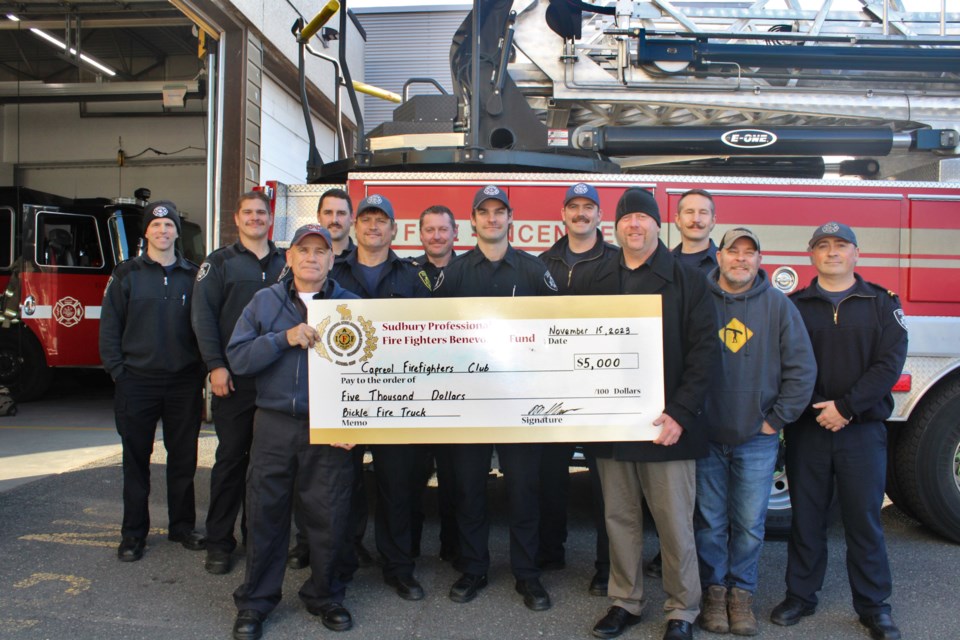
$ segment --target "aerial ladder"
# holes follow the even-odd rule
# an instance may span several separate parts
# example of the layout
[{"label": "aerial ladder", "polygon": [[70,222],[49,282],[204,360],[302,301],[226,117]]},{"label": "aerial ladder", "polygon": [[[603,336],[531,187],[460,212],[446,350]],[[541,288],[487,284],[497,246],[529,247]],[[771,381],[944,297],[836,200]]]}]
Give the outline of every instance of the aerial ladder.
[{"label": "aerial ladder", "polygon": [[[813,10],[799,0],[711,1],[678,4],[665,0],[476,0],[450,46],[453,94],[405,96],[393,119],[360,138],[356,153],[328,166],[308,165],[311,181],[323,181],[352,169],[521,170],[592,172],[729,172],[820,177],[824,156],[849,156],[848,171],[868,177],[887,177],[960,155],[960,13],[947,13],[947,0],[940,0],[939,11],[907,12],[900,0],[844,0],[825,0]],[[440,87],[433,79],[415,78],[407,84],[428,82]]]}]

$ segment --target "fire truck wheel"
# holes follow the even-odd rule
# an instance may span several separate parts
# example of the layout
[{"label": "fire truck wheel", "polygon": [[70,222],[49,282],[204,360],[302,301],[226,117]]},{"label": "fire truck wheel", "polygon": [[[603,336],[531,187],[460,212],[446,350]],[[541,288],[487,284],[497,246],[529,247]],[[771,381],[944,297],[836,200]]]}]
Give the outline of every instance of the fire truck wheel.
[{"label": "fire truck wheel", "polygon": [[923,524],[948,539],[960,543],[960,377],[954,377],[931,393],[913,414],[898,439],[895,457],[898,484],[912,510]]},{"label": "fire truck wheel", "polygon": [[0,334],[0,383],[10,388],[12,396],[19,402],[35,400],[43,396],[51,384],[53,370],[47,366],[42,347],[33,335],[26,331],[2,330]]},{"label": "fire truck wheel", "polygon": [[784,442],[781,436],[776,468],[775,468],[765,525],[765,535],[770,538],[781,538],[789,535],[792,518],[792,511],[784,463]]},{"label": "fire truck wheel", "polygon": [[917,516],[911,507],[901,487],[897,476],[896,457],[897,446],[899,439],[905,428],[904,423],[888,423],[888,440],[887,445],[888,449],[887,474],[885,491],[888,497],[899,510],[912,519],[917,520]]}]

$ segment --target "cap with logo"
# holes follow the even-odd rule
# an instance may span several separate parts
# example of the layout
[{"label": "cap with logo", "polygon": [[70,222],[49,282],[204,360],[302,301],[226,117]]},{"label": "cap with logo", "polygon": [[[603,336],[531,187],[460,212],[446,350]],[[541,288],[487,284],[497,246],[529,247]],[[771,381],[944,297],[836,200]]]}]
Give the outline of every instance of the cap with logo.
[{"label": "cap with logo", "polygon": [[494,199],[504,204],[509,209],[511,208],[506,191],[494,185],[487,185],[476,192],[473,203],[472,209],[475,210],[479,207],[481,203],[488,199]]},{"label": "cap with logo", "polygon": [[369,210],[378,210],[383,212],[391,220],[395,220],[395,215],[391,202],[385,197],[378,194],[371,194],[362,200],[359,204],[357,210],[357,216]]},{"label": "cap with logo", "polygon": [[760,243],[758,237],[749,229],[742,227],[738,227],[727,231],[724,235],[720,243],[719,248],[721,250],[730,246],[740,238],[748,238],[753,242],[757,251],[760,251]]},{"label": "cap with logo", "polygon": [[599,207],[600,206],[598,192],[593,186],[585,183],[578,183],[568,188],[564,200],[563,206],[565,207],[569,202],[575,198],[585,198],[591,201]]},{"label": "cap with logo", "polygon": [[826,237],[836,237],[853,244],[858,247],[856,236],[851,227],[845,224],[831,221],[822,225],[815,230],[808,244],[808,249],[812,249],[817,242]]},{"label": "cap with logo", "polygon": [[175,204],[173,202],[165,200],[159,200],[147,204],[143,212],[143,229],[144,235],[149,226],[154,220],[161,219],[168,219],[173,222],[179,235],[181,231],[181,220]]},{"label": "cap with logo", "polygon": [[623,216],[635,213],[643,213],[653,218],[660,228],[661,222],[659,207],[652,193],[644,189],[637,187],[632,187],[624,191],[617,204],[615,219],[617,224]]},{"label": "cap with logo", "polygon": [[311,236],[320,236],[326,241],[328,248],[332,247],[332,239],[330,233],[324,226],[317,224],[306,224],[297,229],[290,243],[291,247],[297,246],[304,238]]}]

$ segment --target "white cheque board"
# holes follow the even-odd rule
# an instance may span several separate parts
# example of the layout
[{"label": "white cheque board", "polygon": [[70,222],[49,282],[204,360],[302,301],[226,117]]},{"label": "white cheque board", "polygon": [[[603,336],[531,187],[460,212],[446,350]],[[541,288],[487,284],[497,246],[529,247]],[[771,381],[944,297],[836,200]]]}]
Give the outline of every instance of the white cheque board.
[{"label": "white cheque board", "polygon": [[655,440],[661,429],[651,424],[664,409],[661,300],[657,295],[354,300],[317,300],[308,304],[308,320],[321,336],[309,355],[311,442],[317,444],[576,442]]}]

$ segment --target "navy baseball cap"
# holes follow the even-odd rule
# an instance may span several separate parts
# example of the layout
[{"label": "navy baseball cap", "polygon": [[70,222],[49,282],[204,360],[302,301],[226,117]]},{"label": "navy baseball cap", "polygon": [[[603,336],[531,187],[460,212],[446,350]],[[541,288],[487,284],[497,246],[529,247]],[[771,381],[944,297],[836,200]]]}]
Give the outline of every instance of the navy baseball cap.
[{"label": "navy baseball cap", "polygon": [[580,197],[590,200],[599,207],[600,206],[598,192],[593,186],[585,183],[578,183],[569,187],[566,193],[563,204],[564,208],[572,199]]},{"label": "navy baseball cap", "polygon": [[506,192],[500,188],[494,185],[487,185],[477,191],[474,199],[472,209],[476,210],[482,202],[488,199],[492,199],[500,201],[502,203],[510,210],[511,208]]},{"label": "navy baseball cap", "polygon": [[329,248],[332,248],[332,239],[328,230],[324,226],[313,223],[301,226],[296,231],[289,246],[293,247],[299,244],[306,237],[315,235],[324,238]]},{"label": "navy baseball cap", "polygon": [[837,222],[827,222],[815,230],[808,244],[808,249],[812,249],[817,242],[822,239],[828,237],[836,237],[858,246],[858,244],[855,233],[848,225]]},{"label": "navy baseball cap", "polygon": [[718,248],[721,250],[732,245],[737,240],[740,238],[747,238],[754,242],[757,252],[761,251],[759,239],[749,228],[739,227],[727,231],[724,235]]},{"label": "navy baseball cap", "polygon": [[395,220],[395,215],[392,205],[386,197],[378,194],[371,194],[362,200],[359,204],[357,210],[357,216],[368,210],[378,210],[383,212],[391,220]]}]

